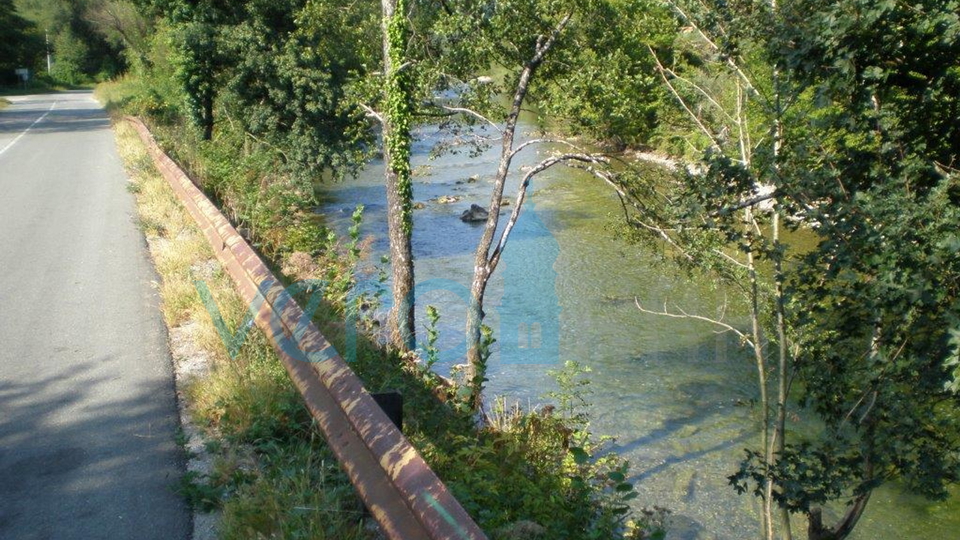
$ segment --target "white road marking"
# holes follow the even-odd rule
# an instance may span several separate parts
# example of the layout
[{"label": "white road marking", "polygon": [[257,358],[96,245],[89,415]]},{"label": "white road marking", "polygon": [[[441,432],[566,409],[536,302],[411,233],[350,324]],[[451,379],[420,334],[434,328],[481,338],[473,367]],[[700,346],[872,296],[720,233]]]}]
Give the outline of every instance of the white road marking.
[{"label": "white road marking", "polygon": [[0,151],[0,155],[1,155],[14,145],[24,136],[37,124],[43,120],[54,108],[59,101],[54,101],[50,108],[42,115],[37,119],[28,127],[9,143],[4,147]]}]

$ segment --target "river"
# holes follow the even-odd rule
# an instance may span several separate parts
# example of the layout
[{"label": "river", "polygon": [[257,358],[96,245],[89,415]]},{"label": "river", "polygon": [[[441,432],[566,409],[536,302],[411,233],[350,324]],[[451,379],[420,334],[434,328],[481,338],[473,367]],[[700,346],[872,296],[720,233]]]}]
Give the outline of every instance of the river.
[{"label": "river", "polygon": [[[735,471],[746,446],[757,446],[755,373],[750,358],[729,334],[716,334],[711,324],[640,313],[634,299],[651,308],[678,307],[690,313],[717,316],[725,301],[725,290],[710,283],[694,282],[664,264],[657,264],[655,254],[615,238],[620,206],[614,193],[600,182],[577,171],[555,168],[536,178],[515,234],[490,285],[486,301],[487,321],[500,341],[490,360],[486,398],[500,394],[531,408],[544,400],[540,397],[557,386],[549,372],[570,359],[589,367],[591,429],[598,435],[615,437],[611,448],[629,460],[640,506],[660,505],[671,510],[669,539],[691,540],[757,538],[759,505],[753,496],[736,494],[726,478]],[[473,203],[487,206],[499,152],[499,146],[473,157],[466,152],[429,159],[429,152],[439,136],[435,127],[427,126],[414,146],[414,198],[424,206],[415,210],[413,239],[418,293],[418,325],[427,320],[422,311],[428,303],[440,308],[441,360],[437,367],[443,373],[462,359],[465,310],[480,225],[460,222],[459,214]],[[853,539],[951,539],[960,528],[960,492],[946,503],[929,503],[892,485],[875,493]],[[371,261],[387,252],[382,160],[374,160],[355,180],[324,186],[320,211],[334,228],[345,232],[354,206],[365,204],[363,234],[373,236]],[[548,149],[531,147],[517,157],[507,195],[514,195],[521,169],[537,162]],[[726,321],[743,322],[735,311],[727,310]],[[520,132],[534,130],[532,123],[520,122]],[[438,202],[440,196],[460,197],[456,202]]]}]

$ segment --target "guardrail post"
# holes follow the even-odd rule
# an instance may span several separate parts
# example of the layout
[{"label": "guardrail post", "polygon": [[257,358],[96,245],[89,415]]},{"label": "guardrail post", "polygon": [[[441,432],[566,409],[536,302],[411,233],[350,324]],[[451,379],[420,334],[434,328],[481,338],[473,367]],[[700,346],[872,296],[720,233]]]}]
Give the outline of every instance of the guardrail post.
[{"label": "guardrail post", "polygon": [[397,428],[403,433],[403,396],[398,390],[389,390],[381,393],[372,393],[371,395],[376,402]]}]

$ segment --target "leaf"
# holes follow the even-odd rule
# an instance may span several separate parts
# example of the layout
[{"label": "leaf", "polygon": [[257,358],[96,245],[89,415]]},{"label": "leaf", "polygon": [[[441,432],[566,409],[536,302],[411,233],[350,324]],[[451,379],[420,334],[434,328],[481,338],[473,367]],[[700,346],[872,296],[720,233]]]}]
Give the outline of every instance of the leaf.
[{"label": "leaf", "polygon": [[571,447],[570,452],[573,456],[575,463],[579,465],[582,465],[588,462],[591,456],[582,448],[578,447]]}]

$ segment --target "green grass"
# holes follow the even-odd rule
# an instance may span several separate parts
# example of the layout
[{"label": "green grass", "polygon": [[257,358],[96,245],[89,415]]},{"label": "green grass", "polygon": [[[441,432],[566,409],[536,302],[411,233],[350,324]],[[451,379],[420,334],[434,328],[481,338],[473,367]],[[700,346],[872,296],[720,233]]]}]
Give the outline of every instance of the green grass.
[{"label": "green grass", "polygon": [[125,122],[116,123],[118,148],[133,182],[142,230],[150,242],[151,253],[161,279],[162,312],[170,329],[188,327],[196,345],[213,359],[209,376],[196,380],[187,390],[187,401],[195,419],[206,427],[212,441],[208,446],[217,455],[213,472],[205,476],[190,472],[178,483],[178,490],[192,506],[203,511],[222,509],[223,517],[220,533],[221,538],[291,537],[294,530],[308,533],[307,538],[366,538],[360,504],[349,482],[317,434],[299,396],[264,337],[253,331],[237,358],[230,359],[193,283],[200,278],[206,283],[229,325],[237,325],[246,309],[227,276],[219,268],[204,237],[180,205],[165,180],[157,173],[136,132]]}]

